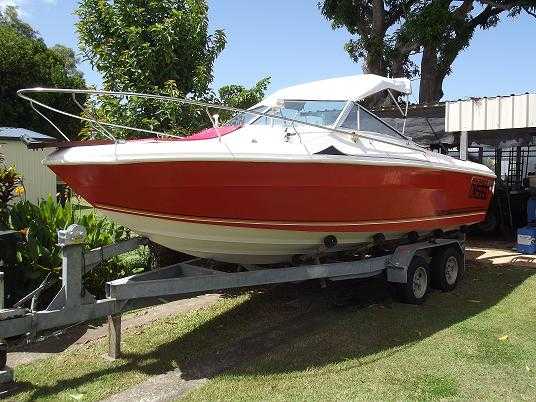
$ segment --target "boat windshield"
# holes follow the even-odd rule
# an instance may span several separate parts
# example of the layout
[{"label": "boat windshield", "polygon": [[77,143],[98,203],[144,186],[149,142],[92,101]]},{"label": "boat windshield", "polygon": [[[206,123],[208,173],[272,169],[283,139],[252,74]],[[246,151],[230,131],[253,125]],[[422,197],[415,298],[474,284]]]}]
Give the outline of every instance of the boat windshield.
[{"label": "boat windshield", "polygon": [[[224,124],[227,126],[241,126],[250,123],[254,120],[260,116],[254,113],[250,113],[246,112],[239,113],[230,119]],[[260,106],[255,108],[251,109],[253,111],[260,112],[264,112],[269,108],[266,106]]]},{"label": "boat windshield", "polygon": [[400,139],[406,138],[405,137],[382,120],[360,105],[355,102],[344,120],[340,125],[340,128],[350,130],[371,132],[380,135]]},{"label": "boat windshield", "polygon": [[[317,101],[289,100],[284,100],[277,106],[270,109],[265,113],[275,116],[282,117],[317,125],[325,126],[329,126],[333,125],[344,108],[346,101]],[[292,122],[288,122],[280,119],[262,116],[250,124],[281,126],[287,126],[292,125]]]}]

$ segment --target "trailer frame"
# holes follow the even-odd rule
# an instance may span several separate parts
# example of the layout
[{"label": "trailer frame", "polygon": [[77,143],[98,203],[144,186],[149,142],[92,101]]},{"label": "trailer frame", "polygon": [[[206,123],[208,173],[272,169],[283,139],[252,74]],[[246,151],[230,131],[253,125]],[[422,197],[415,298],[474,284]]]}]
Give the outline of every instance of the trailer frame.
[{"label": "trailer frame", "polygon": [[[344,280],[385,275],[386,281],[403,286],[408,286],[408,269],[416,255],[430,260],[439,250],[454,247],[463,259],[465,235],[457,232],[439,237],[431,236],[425,239],[403,243],[383,255],[358,257],[344,261],[332,260],[322,263],[318,254],[313,263],[301,265],[266,269],[254,266],[243,266],[241,272],[225,272],[207,268],[199,265],[203,260],[197,259],[111,281],[105,284],[106,298],[98,300],[83,288],[82,275],[110,258],[148,244],[149,240],[143,237],[137,237],[118,243],[86,251],[84,245],[85,228],[72,224],[67,230],[58,232],[59,243],[62,249],[62,286],[47,308],[37,311],[32,308],[25,308],[18,304],[13,309],[0,309],[0,364],[6,357],[7,350],[3,339],[24,335],[31,340],[40,332],[104,317],[108,318],[109,357],[117,358],[121,355],[121,314],[132,309],[157,304],[211,291],[234,288],[311,280]],[[46,281],[22,300],[26,302],[39,296],[42,287],[46,286]],[[322,247],[321,255],[329,255],[330,251]],[[0,382],[2,378],[1,369],[9,374],[9,369],[2,366],[0,370]]]}]

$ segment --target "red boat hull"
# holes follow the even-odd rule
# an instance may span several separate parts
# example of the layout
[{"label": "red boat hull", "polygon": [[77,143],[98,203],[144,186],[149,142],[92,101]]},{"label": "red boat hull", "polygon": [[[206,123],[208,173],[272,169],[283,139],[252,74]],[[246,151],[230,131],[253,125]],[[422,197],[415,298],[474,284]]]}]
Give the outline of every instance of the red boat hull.
[{"label": "red boat hull", "polygon": [[167,161],[124,164],[54,165],[49,167],[87,201],[101,209],[136,215],[195,223],[223,225],[227,226],[314,232],[403,232],[453,228],[483,221],[490,201],[493,189],[493,178],[463,172],[426,168],[324,163],[211,161]]}]

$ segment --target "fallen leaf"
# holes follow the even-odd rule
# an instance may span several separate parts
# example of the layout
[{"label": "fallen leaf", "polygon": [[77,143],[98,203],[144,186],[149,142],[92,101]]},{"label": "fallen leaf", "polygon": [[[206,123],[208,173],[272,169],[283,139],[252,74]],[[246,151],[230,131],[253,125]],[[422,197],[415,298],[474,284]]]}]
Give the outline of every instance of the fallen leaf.
[{"label": "fallen leaf", "polygon": [[531,369],[527,364],[526,366],[526,371],[529,372],[531,371]]},{"label": "fallen leaf", "polygon": [[474,299],[469,299],[468,302],[475,303],[479,303],[482,301]]},{"label": "fallen leaf", "polygon": [[507,335],[506,335],[499,337],[498,340],[503,341],[504,341],[508,340],[509,336]]}]

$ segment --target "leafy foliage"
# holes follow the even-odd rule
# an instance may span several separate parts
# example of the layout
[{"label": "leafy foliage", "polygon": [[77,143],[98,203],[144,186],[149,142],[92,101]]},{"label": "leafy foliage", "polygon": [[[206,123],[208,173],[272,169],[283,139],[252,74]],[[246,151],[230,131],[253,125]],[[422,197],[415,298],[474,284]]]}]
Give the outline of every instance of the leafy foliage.
[{"label": "leafy foliage", "polygon": [[212,69],[214,61],[225,45],[225,34],[219,29],[212,35],[208,35],[208,8],[204,0],[117,0],[113,1],[101,0],[82,0],[77,10],[80,21],[77,25],[81,48],[85,56],[102,74],[105,89],[120,91],[152,92],[156,88],[162,88],[167,81],[171,80],[175,81],[177,89],[184,94],[204,95],[212,79]]},{"label": "leafy foliage", "polygon": [[[318,4],[324,16],[331,21],[333,29],[344,27],[352,34],[358,36],[346,43],[346,49],[354,61],[363,61],[363,68],[365,72],[386,76],[405,76],[409,78],[417,76],[420,69],[420,102],[425,103],[439,101],[443,95],[442,84],[447,75],[451,73],[451,67],[459,53],[469,45],[474,33],[478,29],[488,29],[497,25],[500,15],[504,13],[513,18],[523,12],[535,16],[536,0],[467,0],[457,3],[451,0],[399,0],[385,1],[324,0]],[[412,61],[411,56],[418,53],[422,53],[420,68]]]},{"label": "leafy foliage", "polygon": [[358,36],[349,41],[345,47],[351,58],[356,62],[363,61],[363,70],[367,73],[371,73],[386,76],[403,76],[413,77],[417,72],[416,67],[409,57],[413,48],[407,49],[398,41],[396,29],[391,29],[396,26],[412,7],[417,4],[418,0],[395,0],[387,2],[379,1],[325,0],[318,3],[322,13],[331,22],[334,29],[344,27],[353,35]]},{"label": "leafy foliage", "polygon": [[14,166],[4,166],[5,157],[0,151],[0,230],[7,228],[9,219],[8,204],[11,201],[18,195],[16,191],[23,192],[19,189],[23,189],[22,184],[22,177],[17,172]]},{"label": "leafy foliage", "polygon": [[[77,212],[75,207],[69,200],[62,206],[50,196],[36,205],[26,201],[20,201],[11,206],[9,210],[9,229],[27,232],[27,239],[24,243],[19,245],[15,256],[1,255],[8,250],[0,251],[0,258],[7,262],[5,267],[8,299],[11,303],[21,297],[40,283],[49,272],[58,277],[61,271],[61,249],[58,245],[57,231],[65,229],[74,222],[84,226],[87,230],[86,247],[93,248],[106,245],[129,238],[130,232],[126,229],[94,213],[83,213]],[[104,279],[109,278],[112,273],[117,271],[119,266],[117,261],[113,261],[111,266],[99,269],[89,276],[93,288],[97,288],[96,284],[103,284],[102,277],[99,277],[98,272],[109,272]]]},{"label": "leafy foliage", "polygon": [[37,31],[33,29],[30,25],[20,19],[18,15],[17,8],[14,6],[7,6],[2,13],[0,9],[0,25],[5,26],[12,28],[15,32],[24,37],[35,39],[39,39],[39,35]]},{"label": "leafy foliage", "polygon": [[[7,7],[4,11],[0,11],[0,69],[0,120],[4,126],[22,127],[42,132],[58,137],[59,133],[32,110],[29,104],[17,97],[16,92],[20,88],[37,87],[84,88],[85,82],[81,72],[76,69],[77,60],[72,50],[60,45],[49,48],[30,25],[20,20],[15,7]],[[54,107],[76,114],[80,113],[79,109],[67,96],[59,95],[46,95],[46,102]],[[81,126],[80,122],[74,119],[55,115],[52,119],[64,128],[67,135],[73,138],[77,136]]]},{"label": "leafy foliage", "polygon": [[[88,117],[95,119],[101,122],[116,123],[124,126],[135,127],[156,132],[167,132],[174,135],[186,135],[191,132],[207,126],[210,122],[206,112],[202,109],[174,102],[145,98],[137,96],[132,96],[127,99],[111,96],[100,96],[98,100],[93,99],[86,103]],[[107,131],[117,138],[130,138],[155,136],[151,133],[107,127]],[[182,93],[178,90],[174,81],[170,80],[165,83],[162,90],[155,89],[155,93],[166,96],[183,98]],[[94,138],[101,128],[87,124],[82,130],[82,136],[86,138]]]},{"label": "leafy foliage", "polygon": [[[208,8],[205,0],[114,0],[82,0],[77,10],[80,20],[77,26],[80,39],[80,46],[86,59],[101,72],[105,90],[161,94],[171,96],[183,97],[187,96],[198,99],[209,96],[209,86],[213,78],[213,65],[220,52],[224,49],[226,42],[224,31],[217,30],[212,34],[208,33]],[[143,99],[138,97],[132,97],[127,99],[105,98],[94,104],[92,113],[102,120],[159,131],[172,131],[179,134],[198,129],[209,121],[204,111],[175,103]],[[114,135],[121,137],[134,134],[115,130]]]},{"label": "leafy foliage", "polygon": [[[229,85],[221,87],[218,92],[219,94],[219,102],[225,105],[241,109],[246,109],[260,102],[264,97],[266,91],[270,83],[271,77],[266,77],[257,82],[253,87],[248,89],[240,85]],[[220,117],[220,121],[224,122],[230,118],[233,113],[221,110],[219,111]]]},{"label": "leafy foliage", "polygon": [[16,197],[16,191],[22,183],[22,179],[13,166],[5,166],[0,164],[0,229],[7,226],[9,214],[8,209],[8,203]]}]

